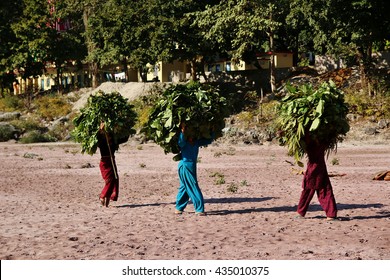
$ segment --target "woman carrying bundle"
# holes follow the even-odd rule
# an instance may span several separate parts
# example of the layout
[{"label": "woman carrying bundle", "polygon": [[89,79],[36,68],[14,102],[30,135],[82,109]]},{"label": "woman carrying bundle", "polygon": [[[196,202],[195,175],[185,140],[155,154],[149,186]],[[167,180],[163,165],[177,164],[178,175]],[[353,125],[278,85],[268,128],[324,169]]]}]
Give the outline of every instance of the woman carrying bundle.
[{"label": "woman carrying bundle", "polygon": [[332,187],[327,170],[325,159],[325,151],[327,150],[327,146],[317,141],[310,138],[309,134],[308,132],[305,136],[306,149],[305,149],[308,159],[307,166],[302,183],[302,190],[297,209],[298,217],[303,217],[305,216],[311,201],[315,193],[316,193],[320,204],[326,214],[327,220],[333,220],[337,218],[337,206]]},{"label": "woman carrying bundle", "polygon": [[120,144],[124,143],[128,140],[129,136],[124,137],[115,141],[113,135],[105,131],[105,127],[104,122],[102,122],[99,129],[98,138],[98,146],[100,151],[101,157],[100,163],[99,165],[102,176],[105,183],[104,188],[103,188],[99,197],[102,205],[108,208],[110,201],[117,201],[119,193],[119,180],[115,158],[115,151],[118,150]]},{"label": "woman carrying bundle", "polygon": [[190,198],[195,208],[195,213],[198,215],[205,215],[204,208],[204,201],[202,193],[197,180],[197,162],[199,150],[199,147],[208,145],[212,143],[214,136],[212,132],[212,139],[193,139],[190,137],[186,140],[185,133],[185,124],[182,123],[178,142],[181,152],[181,159],[178,165],[178,172],[180,184],[176,200],[176,214],[181,214],[187,205]]},{"label": "woman carrying bundle", "polygon": [[299,161],[305,154],[308,159],[307,165],[302,184],[302,190],[297,208],[298,218],[305,217],[311,201],[315,193],[321,206],[325,212],[327,220],[337,220],[337,207],[332,187],[326,165],[325,154],[337,150],[337,143],[342,141],[349,130],[349,126],[347,117],[348,109],[348,105],[345,101],[343,92],[337,88],[334,82],[331,81],[323,83],[315,88],[310,84],[306,84],[296,87],[291,85],[287,86],[288,94],[281,101],[279,108],[278,126],[281,133],[279,137],[280,144],[288,147],[288,154],[295,157],[297,162],[300,166],[304,165]]}]

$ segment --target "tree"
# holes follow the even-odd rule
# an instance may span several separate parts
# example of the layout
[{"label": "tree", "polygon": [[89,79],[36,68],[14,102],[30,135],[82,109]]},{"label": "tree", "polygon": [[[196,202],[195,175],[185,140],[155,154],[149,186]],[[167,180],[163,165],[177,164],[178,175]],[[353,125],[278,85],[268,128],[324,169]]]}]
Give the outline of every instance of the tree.
[{"label": "tree", "polygon": [[206,39],[217,42],[220,46],[220,51],[229,54],[233,61],[238,61],[242,59],[253,63],[256,67],[261,68],[257,61],[256,54],[261,51],[268,51],[271,53],[270,76],[271,92],[275,90],[274,62],[273,55],[275,48],[275,39],[284,21],[286,14],[286,6],[289,1],[247,0],[222,0],[216,5],[207,7],[204,11],[197,13],[197,18],[196,22],[200,28],[204,30],[203,34]]},{"label": "tree", "polygon": [[[81,18],[83,27],[80,31],[84,39],[83,45],[86,47],[87,52],[84,58],[84,62],[88,63],[90,72],[92,76],[92,87],[96,88],[99,84],[99,72],[102,66],[112,63],[118,63],[118,46],[113,38],[116,30],[116,18],[109,18],[119,10],[112,4],[113,1],[97,0],[63,0],[63,13],[73,15],[77,15],[80,20]],[[114,6],[115,10],[111,11],[111,10]]]},{"label": "tree", "polygon": [[21,5],[22,12],[15,20],[11,26],[17,40],[15,51],[12,55],[11,59],[13,67],[16,68],[23,79],[31,77],[36,77],[42,74],[44,70],[44,65],[43,61],[46,61],[48,48],[52,44],[49,42],[52,38],[54,31],[50,26],[50,17],[48,5],[45,2],[36,0],[24,0]]},{"label": "tree", "polygon": [[55,66],[57,70],[57,75],[54,81],[60,90],[61,87],[61,76],[67,62],[82,57],[82,47],[79,36],[75,33],[68,30],[62,32],[58,29],[58,25],[61,21],[56,5],[57,1],[24,0],[22,6],[22,12],[12,25],[12,29],[18,42],[11,59],[13,67],[17,69],[23,79],[40,76],[45,70],[45,68],[48,63]]},{"label": "tree", "polygon": [[1,1],[0,6],[0,94],[2,94],[6,88],[11,91],[13,82],[15,78],[13,71],[12,62],[10,58],[13,54],[13,50],[17,44],[17,40],[13,31],[11,27],[21,10],[20,7],[20,1],[14,0],[8,1]]},{"label": "tree", "polygon": [[291,11],[288,21],[297,28],[304,22],[312,30],[309,33],[307,28],[301,30],[300,35],[305,37],[312,42],[315,50],[320,53],[334,54],[346,57],[352,57],[354,61],[358,63],[360,69],[362,85],[367,85],[367,81],[366,77],[371,65],[372,51],[375,46],[379,50],[385,46],[385,41],[390,39],[390,20],[387,14],[390,9],[389,1],[384,0],[295,0],[291,2]]},{"label": "tree", "polygon": [[92,87],[95,88],[99,85],[98,76],[99,68],[101,67],[99,54],[102,40],[99,40],[101,34],[96,30],[97,24],[99,20],[97,14],[100,9],[105,1],[93,0],[89,0],[87,1],[83,1],[79,4],[82,8],[82,15],[85,31],[84,35],[87,48],[88,52],[86,59],[89,65],[89,69],[92,75]]},{"label": "tree", "polygon": [[201,72],[207,80],[204,73],[204,65],[206,61],[212,61],[213,57],[218,50],[218,46],[213,41],[209,40],[203,36],[202,29],[198,25],[193,23],[196,21],[196,13],[204,10],[207,5],[214,5],[220,1],[198,1],[188,0],[180,2],[180,5],[172,5],[173,28],[172,39],[175,42],[174,49],[170,50],[172,58],[170,59],[177,59],[183,61],[189,61],[191,68],[191,80],[197,80],[197,73]]},{"label": "tree", "polygon": [[48,55],[55,63],[57,71],[56,84],[61,86],[62,77],[62,73],[66,70],[68,65],[81,65],[82,61],[85,57],[87,52],[83,38],[83,24],[78,12],[68,9],[67,10],[66,1],[50,0],[51,4],[51,16],[52,26],[56,31],[53,45]]},{"label": "tree", "polygon": [[166,22],[159,11],[162,8],[158,5],[158,1],[153,0],[148,2],[136,1],[127,1],[132,3],[125,5],[123,19],[121,48],[123,57],[125,57],[131,66],[139,70],[142,81],[146,82],[148,69],[146,64],[150,64],[154,65],[159,59],[159,57],[164,57],[164,51],[160,48],[163,43],[168,44],[167,36],[163,35],[171,28],[162,22]]}]

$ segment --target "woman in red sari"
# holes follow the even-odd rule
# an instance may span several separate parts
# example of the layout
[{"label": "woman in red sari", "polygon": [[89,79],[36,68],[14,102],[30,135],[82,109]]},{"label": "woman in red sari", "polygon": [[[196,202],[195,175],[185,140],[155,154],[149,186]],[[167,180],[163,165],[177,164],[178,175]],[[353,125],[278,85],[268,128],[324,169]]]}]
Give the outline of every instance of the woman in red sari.
[{"label": "woman in red sari", "polygon": [[333,220],[337,218],[337,207],[332,187],[327,170],[325,159],[325,152],[328,146],[310,138],[309,134],[307,132],[305,139],[306,146],[305,151],[308,157],[308,161],[302,184],[302,188],[303,188],[298,205],[297,212],[300,215],[297,217],[303,217],[305,216],[311,201],[315,193],[316,193],[320,204],[326,214],[328,220]]},{"label": "woman in red sari", "polygon": [[104,127],[104,123],[101,123],[99,132],[98,137],[98,146],[100,151],[101,157],[100,163],[99,165],[102,177],[105,182],[104,188],[101,192],[100,197],[100,201],[103,206],[108,207],[111,200],[112,201],[117,201],[119,193],[119,180],[115,158],[115,151],[119,149],[119,144],[126,142],[129,138],[120,139],[115,141],[115,138],[110,134],[105,131]]}]

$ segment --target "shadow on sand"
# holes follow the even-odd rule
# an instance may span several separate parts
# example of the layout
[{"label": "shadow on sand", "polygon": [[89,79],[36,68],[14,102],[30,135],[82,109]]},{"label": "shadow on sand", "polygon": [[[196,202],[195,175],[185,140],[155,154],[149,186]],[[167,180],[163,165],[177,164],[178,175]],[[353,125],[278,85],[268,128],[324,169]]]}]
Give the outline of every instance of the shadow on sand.
[{"label": "shadow on sand", "polygon": [[[255,207],[239,209],[225,210],[207,211],[207,215],[218,215],[243,214],[269,212],[295,212],[297,208],[297,204],[293,206],[285,206],[267,207],[255,208]],[[278,198],[272,197],[262,197],[258,198],[246,197],[228,197],[226,198],[213,198],[205,199],[205,204],[228,204],[249,202],[254,203],[259,203]],[[338,210],[365,209],[374,208],[379,209],[383,207],[383,204],[378,203],[376,204],[337,204]],[[390,211],[378,211],[377,215],[365,216],[352,216],[339,218],[341,220],[351,220],[374,219],[390,218]],[[165,205],[174,205],[174,202],[163,202],[161,203],[131,204],[127,204],[115,206],[117,208],[127,208],[150,207],[157,207]],[[316,204],[310,206],[308,212],[314,212],[323,211],[320,205]],[[323,219],[325,216],[315,216],[308,219]]]},{"label": "shadow on sand", "polygon": [[[295,212],[298,206],[294,205],[295,206],[286,206],[254,208],[238,209],[228,210],[208,211],[207,214],[210,215],[218,215],[241,214],[253,213],[268,212]],[[385,205],[381,204],[338,204],[338,210],[359,209],[377,208],[378,209],[382,208]],[[368,219],[381,219],[390,217],[390,211],[378,211],[377,215],[367,216],[354,216],[356,217],[351,216],[343,218],[340,218],[340,220],[345,220]],[[308,211],[313,212],[319,211],[323,211],[320,205],[311,205]],[[323,219],[325,216],[316,216],[311,219]]]}]

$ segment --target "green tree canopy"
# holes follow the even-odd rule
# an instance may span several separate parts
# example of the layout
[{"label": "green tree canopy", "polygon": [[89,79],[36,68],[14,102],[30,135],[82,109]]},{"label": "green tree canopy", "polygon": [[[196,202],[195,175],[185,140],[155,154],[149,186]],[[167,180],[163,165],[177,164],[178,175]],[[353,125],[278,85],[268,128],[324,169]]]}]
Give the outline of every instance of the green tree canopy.
[{"label": "green tree canopy", "polygon": [[17,45],[17,39],[12,29],[12,25],[18,17],[21,10],[21,5],[20,1],[14,0],[8,1],[1,1],[0,6],[0,95],[5,88],[11,88],[14,78],[12,61],[10,58],[14,53],[14,51]]},{"label": "green tree canopy", "polygon": [[297,34],[301,45],[312,44],[313,49],[318,53],[323,54],[333,54],[353,59],[349,61],[358,63],[361,69],[362,79],[365,79],[367,68],[370,64],[373,49],[382,50],[390,38],[390,20],[388,14],[390,7],[390,3],[386,0],[295,0],[291,2],[291,9],[287,21],[292,26],[300,33]]}]

